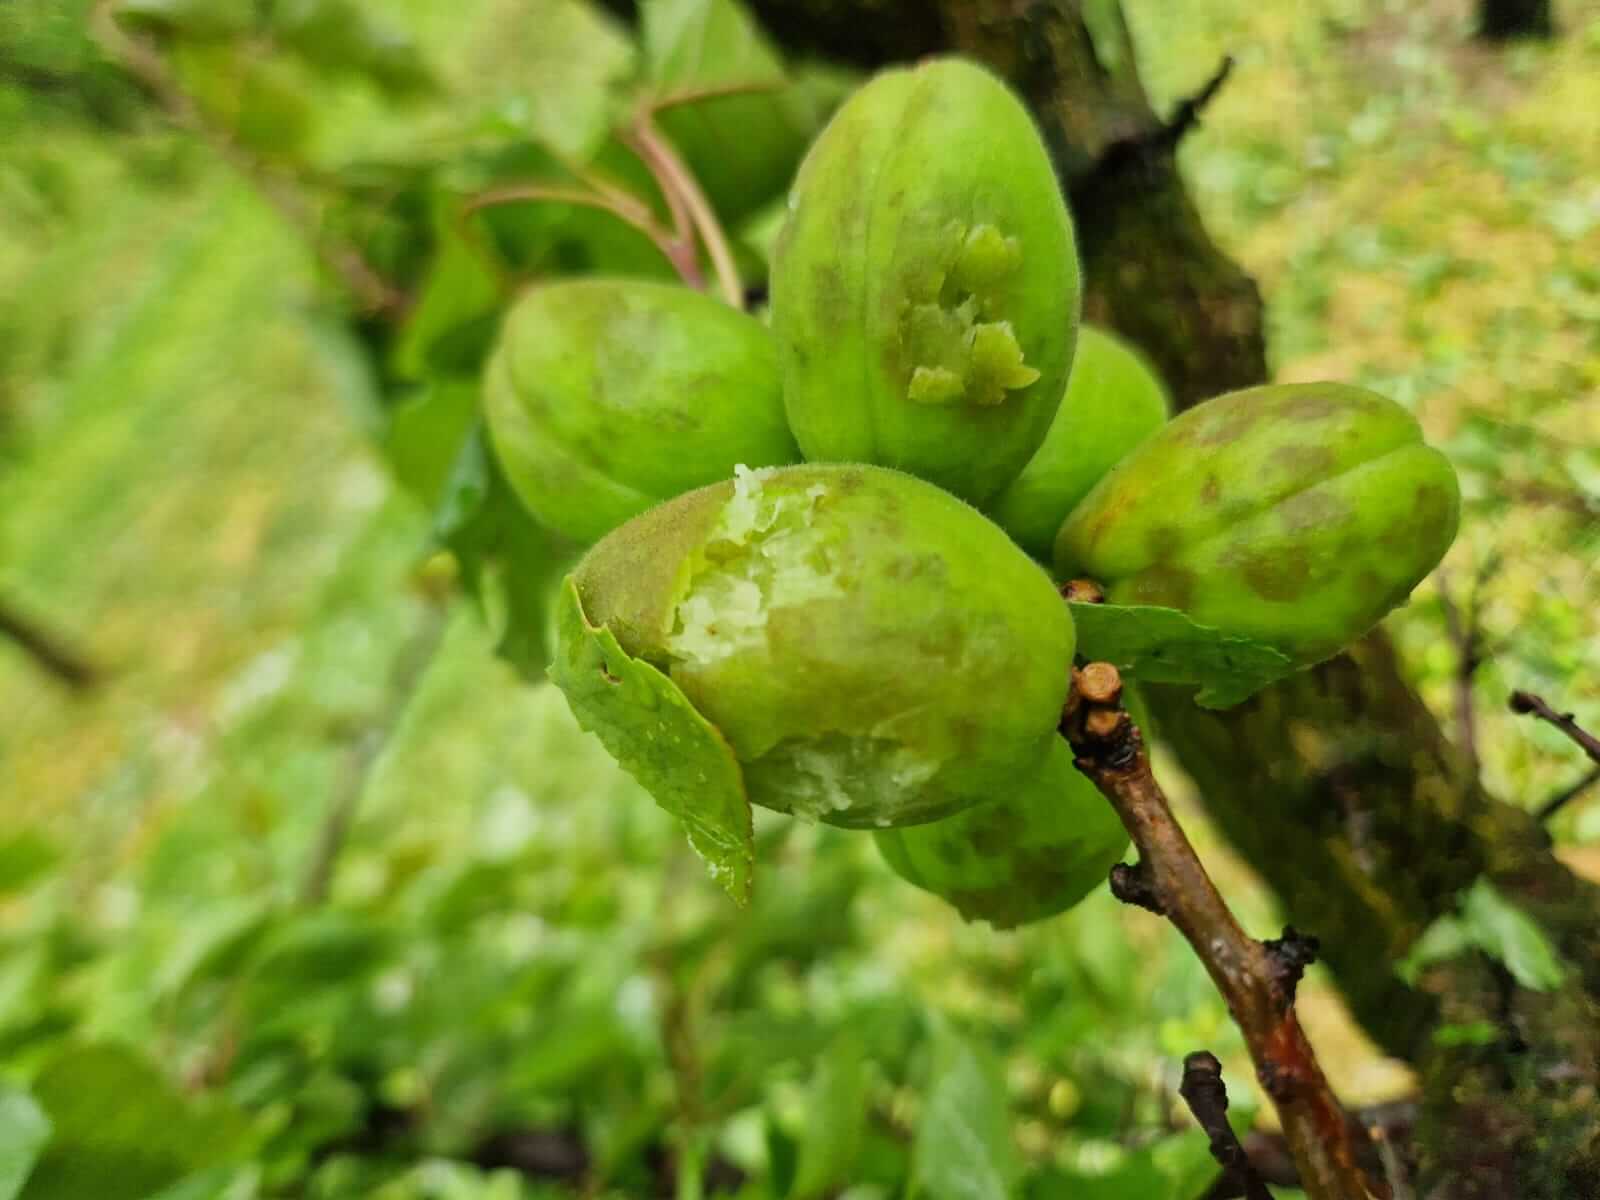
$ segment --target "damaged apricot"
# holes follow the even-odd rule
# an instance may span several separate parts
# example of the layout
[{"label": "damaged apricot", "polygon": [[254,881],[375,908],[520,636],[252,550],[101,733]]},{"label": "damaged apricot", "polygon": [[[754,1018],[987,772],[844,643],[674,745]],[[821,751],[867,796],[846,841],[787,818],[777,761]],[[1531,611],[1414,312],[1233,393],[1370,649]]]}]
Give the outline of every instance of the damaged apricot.
[{"label": "damaged apricot", "polygon": [[878,467],[819,464],[739,472],[736,478],[681,496],[626,523],[592,548],[573,573],[586,623],[609,631],[623,652],[661,672],[731,748],[750,802],[843,826],[880,828],[932,821],[1015,790],[1038,772],[1052,743],[1068,684],[1074,641],[1072,619],[1047,575],[983,516],[946,492],[910,476]]},{"label": "damaged apricot", "polygon": [[840,109],[809,151],[799,170],[772,267],[772,326],[780,347],[785,404],[797,442],[809,460],[868,462],[906,470],[978,504],[1010,483],[1041,444],[1066,384],[1078,324],[1080,288],[1073,230],[1046,148],[1022,102],[987,70],[959,59],[940,59],[878,74]]}]

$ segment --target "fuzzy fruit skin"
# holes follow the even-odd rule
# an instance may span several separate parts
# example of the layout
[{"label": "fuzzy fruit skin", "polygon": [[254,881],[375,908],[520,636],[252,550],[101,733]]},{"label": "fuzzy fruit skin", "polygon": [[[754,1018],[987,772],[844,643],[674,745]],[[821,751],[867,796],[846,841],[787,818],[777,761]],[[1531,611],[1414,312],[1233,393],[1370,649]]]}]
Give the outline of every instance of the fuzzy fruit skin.
[{"label": "fuzzy fruit skin", "polygon": [[524,294],[509,314],[485,373],[484,406],[495,450],[520,498],[541,522],[584,545],[666,498],[728,476],[736,464],[763,466],[798,461],[799,454],[784,420],[774,341],[760,322],[702,294],[677,286],[631,279],[589,278],[542,285]]},{"label": "fuzzy fruit skin", "polygon": [[1103,584],[1112,603],[1160,605],[1180,609],[1201,623],[1272,644],[1303,665],[1326,659],[1381,620],[1436,565],[1455,536],[1459,513],[1459,485],[1446,457],[1423,443],[1417,421],[1399,405],[1365,389],[1330,382],[1259,387],[1219,397],[1183,413],[1145,441],[1098,484],[1063,524],[1055,544],[1055,566],[1060,577],[1087,576]]},{"label": "fuzzy fruit skin", "polygon": [[837,112],[801,164],[772,268],[772,326],[781,349],[786,407],[796,438],[810,460],[869,462],[907,470],[977,504],[1011,482],[1041,444],[1065,386],[1079,317],[1080,281],[1072,226],[1043,142],[1021,102],[994,76],[967,61],[944,59],[878,74]]},{"label": "fuzzy fruit skin", "polygon": [[935,823],[877,832],[874,838],[885,861],[902,878],[951,902],[967,920],[985,920],[997,928],[1009,928],[1054,916],[1074,906],[1106,879],[1111,866],[1122,859],[1130,840],[1111,805],[1073,764],[1072,750],[1058,737],[1039,771],[1013,792]]},{"label": "fuzzy fruit skin", "polygon": [[1074,638],[1071,616],[1047,575],[983,516],[951,495],[908,475],[872,466],[816,464],[756,472],[676,498],[623,525],[591,549],[573,574],[589,622],[607,626],[625,651],[660,668],[733,747],[751,802],[849,827],[887,827],[939,819],[1011,789],[1036,772],[1052,742],[1068,685]]},{"label": "fuzzy fruit skin", "polygon": [[1142,357],[1124,341],[1099,328],[1085,324],[1080,328],[1066,393],[1041,446],[1016,479],[986,509],[1028,554],[1047,562],[1052,554],[1055,537],[1063,521],[1105,473],[1167,420],[1171,405],[1163,384]]}]

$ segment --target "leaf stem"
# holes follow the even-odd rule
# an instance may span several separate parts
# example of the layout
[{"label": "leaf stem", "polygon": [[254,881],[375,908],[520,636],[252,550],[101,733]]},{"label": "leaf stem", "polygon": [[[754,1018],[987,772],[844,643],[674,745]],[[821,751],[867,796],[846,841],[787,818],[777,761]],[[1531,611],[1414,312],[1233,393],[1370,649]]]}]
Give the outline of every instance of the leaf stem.
[{"label": "leaf stem", "polygon": [[713,209],[692,173],[655,127],[647,109],[641,112],[623,137],[655,176],[671,206],[681,202],[712,263],[724,298],[732,307],[743,308],[743,288],[729,244]]},{"label": "leaf stem", "polygon": [[490,207],[519,202],[561,203],[591,208],[608,213],[644,234],[667,260],[687,285],[698,290],[705,290],[706,282],[692,244],[663,229],[643,203],[619,190],[611,189],[605,194],[578,188],[536,184],[517,184],[491,189],[475,196],[468,203],[462,215],[467,216]]}]

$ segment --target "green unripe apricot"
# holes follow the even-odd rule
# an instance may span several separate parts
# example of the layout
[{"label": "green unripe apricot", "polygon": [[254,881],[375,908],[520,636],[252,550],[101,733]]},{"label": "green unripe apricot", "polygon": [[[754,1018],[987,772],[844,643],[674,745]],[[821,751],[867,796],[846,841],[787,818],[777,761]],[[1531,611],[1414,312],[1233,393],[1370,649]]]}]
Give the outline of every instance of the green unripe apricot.
[{"label": "green unripe apricot", "polygon": [[1100,478],[1147,436],[1167,420],[1170,404],[1162,383],[1133,348],[1107,331],[1085,324],[1080,328],[1066,393],[1041,446],[1016,479],[986,508],[992,516],[1030,555],[1048,562],[1059,526]]},{"label": "green unripe apricot", "polygon": [[525,294],[510,312],[485,373],[484,406],[495,450],[520,498],[541,522],[583,544],[593,540],[664,499],[729,476],[737,463],[761,466],[795,462],[799,456],[784,417],[774,344],[768,331],[755,319],[688,288],[637,280],[590,278],[542,285]]},{"label": "green unripe apricot", "polygon": [[1111,805],[1076,767],[1068,744],[1058,737],[1039,771],[1011,793],[938,822],[877,832],[874,837],[884,859],[900,877],[951,902],[967,920],[985,920],[998,928],[1008,928],[1054,916],[1072,907],[1106,879],[1111,866],[1121,860],[1130,840]]},{"label": "green unripe apricot", "polygon": [[887,827],[937,819],[1014,789],[1037,772],[1052,742],[1068,686],[1075,637],[1070,615],[1047,575],[983,516],[942,490],[907,475],[871,466],[809,465],[750,472],[677,498],[632,520],[594,546],[573,573],[586,621],[607,628],[628,655],[658,668],[733,749],[750,802],[851,827]]},{"label": "green unripe apricot", "polygon": [[810,460],[869,462],[907,470],[978,504],[1009,483],[1040,446],[1065,386],[1078,321],[1080,288],[1073,231],[1046,149],[1023,104],[997,78],[972,63],[944,58],[879,74],[845,103],[813,145],[800,167],[772,268],[772,327],[780,346],[787,413],[799,445]]},{"label": "green unripe apricot", "polygon": [[1112,603],[1156,605],[1180,609],[1202,624],[1271,644],[1302,665],[1322,660],[1362,634],[1406,597],[1443,556],[1456,532],[1459,504],[1458,482],[1446,457],[1423,443],[1418,423],[1404,408],[1366,389],[1329,382],[1259,387],[1219,397],[1184,413],[1148,438],[1097,485],[1063,524],[1054,547],[1057,574],[1097,579]]}]

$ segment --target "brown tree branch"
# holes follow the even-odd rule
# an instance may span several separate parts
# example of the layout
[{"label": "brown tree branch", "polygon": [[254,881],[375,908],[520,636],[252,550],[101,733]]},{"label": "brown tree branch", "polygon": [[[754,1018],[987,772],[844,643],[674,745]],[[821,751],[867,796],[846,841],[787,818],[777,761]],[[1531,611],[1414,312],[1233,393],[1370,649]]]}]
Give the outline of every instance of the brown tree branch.
[{"label": "brown tree branch", "polygon": [[[1367,1131],[1370,1154],[1363,1157],[1362,1165],[1370,1177],[1387,1179],[1393,1193],[1391,1200],[1409,1200],[1406,1181],[1412,1165],[1417,1107],[1415,1099],[1404,1099],[1361,1108],[1351,1113],[1354,1124]],[[1267,1185],[1299,1189],[1301,1182],[1283,1134],[1275,1131],[1254,1130],[1242,1140],[1242,1146],[1256,1172]],[[1236,1179],[1224,1174],[1204,1195],[1203,1200],[1235,1200],[1246,1195]]]},{"label": "brown tree branch", "polygon": [[1591,771],[1567,787],[1555,792],[1537,811],[1537,819],[1542,822],[1550,820],[1570,803],[1581,796],[1600,781],[1600,766]]},{"label": "brown tree branch", "polygon": [[1250,1160],[1226,1116],[1229,1103],[1220,1061],[1208,1051],[1197,1051],[1186,1057],[1179,1091],[1197,1121],[1209,1137],[1211,1153],[1223,1170],[1224,1178],[1236,1183],[1244,1200],[1272,1200],[1271,1194]]},{"label": "brown tree branch", "polygon": [[1278,1109],[1288,1145],[1304,1187],[1312,1200],[1363,1200],[1387,1191],[1367,1178],[1359,1165],[1364,1134],[1348,1120],[1324,1075],[1294,1010],[1295,986],[1316,945],[1288,929],[1282,939],[1264,943],[1248,937],[1206,873],[1154,777],[1140,731],[1123,708],[1114,666],[1095,662],[1074,673],[1074,685],[1061,726],[1077,757],[1077,764],[1114,806],[1140,855],[1138,865],[1113,874],[1113,889],[1120,898],[1163,913],[1182,933],[1201,960],[1245,1038],[1261,1084]]},{"label": "brown tree branch", "polygon": [[1572,713],[1561,713],[1552,708],[1542,697],[1525,691],[1518,690],[1511,693],[1508,706],[1515,713],[1533,716],[1555,727],[1577,745],[1595,764],[1600,765],[1600,738],[1588,732],[1577,723]]},{"label": "brown tree branch", "polygon": [[1474,686],[1477,673],[1488,655],[1484,645],[1481,626],[1482,596],[1487,579],[1499,568],[1499,554],[1490,554],[1478,565],[1463,609],[1451,594],[1448,577],[1442,570],[1438,576],[1439,596],[1448,635],[1457,651],[1457,665],[1453,680],[1453,691],[1457,730],[1457,743],[1466,767],[1475,779],[1480,773],[1480,760],[1477,744]]}]

